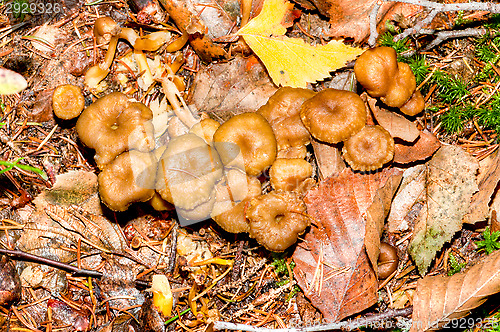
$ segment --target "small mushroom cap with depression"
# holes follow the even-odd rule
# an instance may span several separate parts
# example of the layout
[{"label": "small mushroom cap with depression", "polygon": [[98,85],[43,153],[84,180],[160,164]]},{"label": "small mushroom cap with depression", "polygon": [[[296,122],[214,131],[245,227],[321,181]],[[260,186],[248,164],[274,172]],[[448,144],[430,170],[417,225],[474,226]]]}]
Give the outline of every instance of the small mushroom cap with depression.
[{"label": "small mushroom cap with depression", "polygon": [[374,126],[366,126],[359,132],[344,142],[343,152],[343,156],[346,162],[350,165],[352,169],[362,171],[370,171],[378,169],[393,159],[394,153],[394,140],[387,130],[380,126],[376,125]]},{"label": "small mushroom cap with depression", "polygon": [[162,198],[171,203],[182,213],[182,217],[192,220],[208,218],[213,205],[215,201],[215,184],[222,178],[222,164],[215,149],[207,144],[203,139],[194,134],[186,134],[181,136],[176,137],[169,141],[167,148],[159,161],[156,187],[158,192]]},{"label": "small mushroom cap with depression", "polygon": [[95,150],[95,159],[97,164],[101,169],[124,151],[135,149],[144,152],[152,151],[154,148],[154,137],[152,121],[153,116],[151,110],[142,103],[132,102],[123,93],[115,92],[99,99],[83,111],[76,124],[76,129],[80,139],[86,146]]},{"label": "small mushroom cap with depression", "polygon": [[154,194],[154,190],[156,171],[156,160],[152,153],[133,151],[129,151],[121,154],[103,169],[101,173],[98,175],[99,193],[104,204],[114,211],[125,211],[133,202],[145,202],[152,198]]},{"label": "small mushroom cap with depression", "polygon": [[78,117],[83,110],[85,105],[85,100],[81,90],[79,87],[69,84],[61,85],[55,88],[52,97],[52,104],[55,115],[59,118],[65,120],[69,120]]},{"label": "small mushroom cap with depression", "polygon": [[273,191],[272,192],[253,198],[247,210],[246,214],[250,227],[249,235],[269,250],[279,252],[285,250],[296,242],[299,235],[303,234],[310,224],[310,220],[306,215],[306,207],[304,202],[294,193],[286,191],[281,192]]},{"label": "small mushroom cap with depression", "polygon": [[321,141],[334,144],[345,140],[359,131],[365,126],[367,116],[364,102],[358,95],[352,92],[348,91],[332,89],[326,89],[319,92],[314,96],[303,103],[301,107],[300,116],[303,123],[313,137]]},{"label": "small mushroom cap with depression", "polygon": [[276,137],[278,152],[278,158],[304,158],[306,151],[305,145],[310,142],[310,135],[308,131],[304,126],[300,118],[300,108],[303,103],[316,94],[312,90],[299,88],[282,87],[271,96],[266,104],[259,108],[258,113],[264,116],[271,126]]},{"label": "small mushroom cap with depression", "polygon": [[228,166],[235,162],[240,154],[242,155],[246,173],[254,176],[259,174],[273,163],[276,158],[277,150],[277,145],[275,136],[271,127],[267,120],[261,115],[257,113],[242,113],[231,118],[221,125],[215,132],[213,138],[216,148],[224,165]]}]

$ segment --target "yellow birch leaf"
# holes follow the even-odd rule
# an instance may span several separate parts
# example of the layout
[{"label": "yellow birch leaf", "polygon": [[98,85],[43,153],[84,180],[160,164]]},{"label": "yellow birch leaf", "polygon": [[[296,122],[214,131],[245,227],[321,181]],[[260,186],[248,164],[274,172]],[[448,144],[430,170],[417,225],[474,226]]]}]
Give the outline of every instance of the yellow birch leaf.
[{"label": "yellow birch leaf", "polygon": [[364,50],[343,44],[342,41],[331,40],[327,45],[313,46],[298,38],[291,38],[284,36],[286,29],[290,22],[290,16],[293,6],[290,2],[283,0],[265,0],[262,10],[258,16],[251,20],[236,33],[242,36],[249,46],[264,64],[274,83],[279,86],[306,87],[307,83],[316,82],[330,76],[330,72],[342,67],[349,61],[353,60]]},{"label": "yellow birch leaf", "polygon": [[286,34],[286,28],[291,24],[286,24],[287,19],[293,8],[293,4],[285,0],[265,0],[261,11],[258,16],[249,21],[246,25],[239,30],[237,34],[242,35],[246,34],[267,36],[271,35],[278,36]]},{"label": "yellow birch leaf", "polygon": [[353,60],[356,56],[362,53],[362,49],[351,47],[342,43],[341,41],[332,40],[328,44],[315,46],[310,45],[301,39],[295,38],[289,38],[284,36],[278,37],[267,37],[256,35],[243,35],[246,42],[265,65],[273,81],[276,85],[306,88],[307,83],[318,81],[330,76],[330,72],[335,70],[345,65],[347,61]]}]

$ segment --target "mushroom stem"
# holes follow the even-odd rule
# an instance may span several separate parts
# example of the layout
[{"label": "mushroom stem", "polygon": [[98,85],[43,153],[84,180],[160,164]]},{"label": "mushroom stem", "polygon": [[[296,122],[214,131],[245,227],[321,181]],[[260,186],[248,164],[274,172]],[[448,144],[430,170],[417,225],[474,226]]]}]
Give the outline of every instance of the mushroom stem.
[{"label": "mushroom stem", "polygon": [[172,53],[177,51],[181,49],[187,42],[189,38],[189,36],[187,32],[185,31],[183,31],[181,36],[176,39],[168,44],[166,48],[166,50],[168,53]]},{"label": "mushroom stem", "polygon": [[147,90],[154,82],[153,76],[147,62],[147,58],[145,54],[141,51],[139,50],[134,50],[134,56],[139,68],[140,73],[143,73],[139,79],[139,82],[142,81],[142,84],[138,84],[140,85],[142,89]]},{"label": "mushroom stem", "polygon": [[[179,119],[189,128],[190,128],[195,124],[199,122],[199,120],[195,118],[181,96],[175,84],[167,77],[162,77],[160,80],[162,84],[162,88],[168,100],[171,105],[174,112]],[[179,100],[180,100],[183,106],[180,105]]]},{"label": "mushroom stem", "polygon": [[99,64],[99,67],[104,70],[108,69],[111,67],[115,54],[119,37],[117,36],[112,36],[110,40],[106,54],[103,63]]}]

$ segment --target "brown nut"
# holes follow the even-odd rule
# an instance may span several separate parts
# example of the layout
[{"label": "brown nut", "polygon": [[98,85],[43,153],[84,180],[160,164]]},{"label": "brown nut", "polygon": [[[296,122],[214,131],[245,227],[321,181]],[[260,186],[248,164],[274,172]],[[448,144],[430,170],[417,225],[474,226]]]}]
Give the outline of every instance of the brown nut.
[{"label": "brown nut", "polygon": [[99,192],[102,200],[112,211],[125,211],[133,202],[144,202],[149,200],[153,197],[157,164],[153,154],[151,153],[135,151],[129,151],[123,153],[106,166],[98,176]]},{"label": "brown nut", "polygon": [[231,118],[220,126],[215,132],[213,137],[214,143],[222,161],[225,166],[231,165],[237,159],[240,152],[243,159],[246,173],[253,176],[260,174],[263,170],[271,165],[276,158],[277,150],[277,143],[272,128],[264,117],[257,113],[242,113]]},{"label": "brown nut", "polygon": [[299,235],[303,234],[308,226],[310,226],[310,219],[305,215],[306,209],[306,205],[295,193],[289,192],[273,192],[253,198],[247,210],[246,215],[250,226],[249,235],[266,248],[271,251],[283,251],[289,247],[297,241]]},{"label": "brown nut", "polygon": [[257,112],[265,117],[272,127],[277,141],[278,157],[297,158],[304,158],[306,152],[305,145],[310,143],[310,135],[308,131],[304,126],[300,118],[300,108],[303,103],[316,94],[311,90],[298,88],[282,87],[271,96],[266,104],[259,108]]},{"label": "brown nut", "polygon": [[126,95],[119,92],[115,92],[99,99],[83,111],[76,124],[76,129],[80,139],[86,145],[96,151],[95,158],[97,165],[102,168],[120,154],[125,151],[133,149],[144,152],[152,151],[154,148],[154,139],[151,110],[141,103],[129,101]]},{"label": "brown nut", "polygon": [[300,116],[303,123],[313,137],[321,141],[331,143],[337,143],[345,140],[359,131],[365,126],[367,116],[365,106],[363,100],[355,93],[348,91],[332,89],[325,89],[303,103],[301,107]]},{"label": "brown nut", "polygon": [[366,126],[359,132],[344,142],[344,146],[342,150],[343,156],[346,162],[350,165],[352,169],[362,171],[371,171],[380,168],[385,164],[392,160],[394,156],[394,141],[391,135],[382,127],[377,125],[375,126]]},{"label": "brown nut", "polygon": [[381,242],[380,247],[380,254],[378,260],[378,275],[379,279],[385,279],[389,277],[393,273],[397,270],[398,265],[399,261],[396,248],[384,242]]},{"label": "brown nut", "polygon": [[85,105],[85,101],[84,97],[80,88],[76,86],[69,84],[61,85],[55,88],[52,97],[52,104],[55,116],[64,120],[69,120],[78,117],[83,110]]}]

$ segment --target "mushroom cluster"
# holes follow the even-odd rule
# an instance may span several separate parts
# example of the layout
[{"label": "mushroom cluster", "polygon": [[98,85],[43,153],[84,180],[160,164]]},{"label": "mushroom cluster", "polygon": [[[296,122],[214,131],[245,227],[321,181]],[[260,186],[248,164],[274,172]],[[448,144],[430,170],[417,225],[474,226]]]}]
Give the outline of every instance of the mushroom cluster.
[{"label": "mushroom cluster", "polygon": [[154,191],[154,181],[156,170],[156,164],[153,152],[155,145],[153,127],[151,122],[152,116],[152,111],[142,103],[131,101],[125,94],[118,92],[114,92],[97,100],[83,111],[77,121],[76,128],[79,137],[82,143],[95,150],[94,158],[98,167],[103,171],[98,175],[99,190],[102,201],[113,211],[125,211],[131,203],[147,201],[153,197]]},{"label": "mushroom cluster", "polygon": [[397,61],[397,53],[392,47],[377,47],[368,50],[361,54],[355,63],[354,70],[357,80],[366,90],[370,96],[378,98],[389,107],[395,107],[400,109],[406,115],[413,116],[421,112],[424,108],[424,100],[420,92],[416,90],[416,82],[415,77],[408,64]]}]

